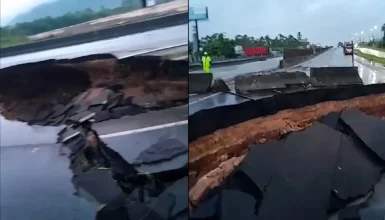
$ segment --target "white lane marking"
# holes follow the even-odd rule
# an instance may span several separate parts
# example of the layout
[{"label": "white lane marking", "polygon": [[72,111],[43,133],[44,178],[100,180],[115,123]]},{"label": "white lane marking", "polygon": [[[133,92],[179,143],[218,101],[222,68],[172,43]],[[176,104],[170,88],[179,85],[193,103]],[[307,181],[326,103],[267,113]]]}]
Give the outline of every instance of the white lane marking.
[{"label": "white lane marking", "polygon": [[184,44],[179,44],[170,46],[162,47],[154,49],[151,49],[143,50],[140,52],[129,54],[131,55],[120,56],[119,59],[126,58],[134,56],[145,55],[149,53],[158,52],[163,50],[172,49],[179,47],[185,46],[189,45],[186,43],[182,43]]},{"label": "white lane marking", "polygon": [[192,102],[189,102],[189,105],[195,104],[199,102],[213,97],[221,93],[219,92],[217,93],[215,93],[205,97],[199,99]]},{"label": "white lane marking", "polygon": [[34,150],[33,148],[31,152],[34,153],[40,149],[38,148],[34,148]]},{"label": "white lane marking", "polygon": [[165,124],[148,127],[137,129],[125,131],[108,134],[102,135],[100,135],[100,138],[104,138],[102,139],[108,138],[120,136],[127,135],[149,131],[156,130],[164,128],[171,127],[175,126],[188,124],[188,120],[184,120],[182,121],[174,122]]}]

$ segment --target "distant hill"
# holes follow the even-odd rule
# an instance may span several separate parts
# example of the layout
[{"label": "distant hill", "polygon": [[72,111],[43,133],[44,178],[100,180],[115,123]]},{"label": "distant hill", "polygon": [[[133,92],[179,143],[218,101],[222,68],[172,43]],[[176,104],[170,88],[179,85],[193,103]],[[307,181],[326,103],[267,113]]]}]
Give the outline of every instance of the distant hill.
[{"label": "distant hill", "polygon": [[[20,15],[13,19],[8,25],[13,25],[17,23],[32,21],[41,18],[43,18],[48,16],[55,17],[63,15],[70,12],[80,11],[89,8],[95,11],[101,10],[101,7],[108,8],[114,8],[118,7],[122,5],[122,0],[58,0],[53,2],[42,4],[34,8],[30,11]],[[136,1],[138,0],[131,0]]]}]

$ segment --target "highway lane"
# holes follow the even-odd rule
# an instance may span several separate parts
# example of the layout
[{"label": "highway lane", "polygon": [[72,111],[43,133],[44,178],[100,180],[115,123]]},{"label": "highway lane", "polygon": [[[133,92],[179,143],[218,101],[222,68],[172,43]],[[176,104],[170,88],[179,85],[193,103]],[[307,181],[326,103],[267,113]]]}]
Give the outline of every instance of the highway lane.
[{"label": "highway lane", "polygon": [[[340,66],[345,67],[352,66],[352,56],[344,56],[342,48],[334,48],[310,60],[285,70],[294,71],[303,71],[309,74],[310,68],[315,67],[336,67]],[[383,83],[385,82],[385,68],[375,66],[366,61],[358,56],[354,56],[354,66],[358,67],[359,74],[362,79],[364,84],[368,84]]]},{"label": "highway lane", "polygon": [[[289,68],[280,69],[280,71],[301,71],[306,72],[309,76],[311,67],[341,67],[352,66],[352,60],[351,56],[344,56],[342,48],[332,48],[331,50],[327,51],[312,59]],[[203,109],[208,109],[225,105],[231,105],[247,101],[247,99],[241,98],[230,94],[216,93],[213,94],[190,96],[189,111],[189,115],[193,114]],[[228,67],[218,68],[213,71],[216,78],[220,78],[220,76],[227,76],[231,78],[237,75],[253,72],[264,71],[266,75],[271,71],[276,70],[275,62],[279,62],[280,57],[270,60],[232,66]],[[385,68],[374,66],[359,57],[355,56],[354,65],[358,67],[359,75],[363,80],[364,84],[385,83]],[[234,84],[231,81],[226,83]],[[230,72],[234,69],[234,73]]]},{"label": "highway lane", "polygon": [[92,54],[111,53],[120,58],[145,54],[150,55],[161,55],[161,51],[168,51],[165,53],[170,54],[170,48],[174,48],[176,53],[181,53],[181,47],[187,55],[188,24],[156,30],[111,39],[88,43],[66,47],[14,56],[1,58],[0,61],[0,67],[3,68],[14,65],[31,62],[36,62],[51,59],[67,59],[79,57]]}]

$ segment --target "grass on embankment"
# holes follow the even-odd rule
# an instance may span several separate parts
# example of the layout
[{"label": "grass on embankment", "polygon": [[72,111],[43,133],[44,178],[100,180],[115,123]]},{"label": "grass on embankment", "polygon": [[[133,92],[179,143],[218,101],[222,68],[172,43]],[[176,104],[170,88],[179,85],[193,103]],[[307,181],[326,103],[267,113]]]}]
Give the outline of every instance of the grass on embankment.
[{"label": "grass on embankment", "polygon": [[359,47],[366,48],[380,51],[385,52],[385,47],[383,48],[375,46],[361,46]]},{"label": "grass on embankment", "polygon": [[0,40],[0,48],[11,47],[9,46],[14,46],[27,43],[28,42],[28,38],[26,37],[1,37]]},{"label": "grass on embankment", "polygon": [[384,65],[385,65],[385,58],[381,58],[376,56],[363,53],[361,51],[357,50],[355,50],[356,55],[363,58],[373,62],[378,63]]}]

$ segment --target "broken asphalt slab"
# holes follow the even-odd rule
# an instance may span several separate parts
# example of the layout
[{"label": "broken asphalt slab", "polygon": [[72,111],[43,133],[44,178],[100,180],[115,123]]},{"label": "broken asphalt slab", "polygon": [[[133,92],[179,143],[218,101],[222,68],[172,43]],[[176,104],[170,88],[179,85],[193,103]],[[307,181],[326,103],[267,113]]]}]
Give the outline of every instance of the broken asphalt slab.
[{"label": "broken asphalt slab", "polygon": [[[156,130],[151,130],[144,132],[118,136],[103,139],[104,142],[112,149],[119,153],[128,163],[135,163],[136,160],[143,151],[148,150],[153,146],[163,146],[162,144],[165,139],[174,138],[178,140],[181,144],[181,146],[187,148],[187,124],[183,125],[178,125]],[[141,172],[148,173],[155,173],[170,170],[180,169],[187,165],[188,161],[188,152],[186,152],[169,157],[170,152],[168,151],[170,146],[165,146],[165,151],[161,154],[165,155],[159,158],[155,155],[158,158],[155,160],[162,159],[159,161],[154,161],[154,163],[140,163],[136,164],[136,168]]]},{"label": "broken asphalt slab", "polygon": [[344,123],[351,128],[356,136],[369,148],[380,158],[385,162],[385,149],[384,145],[385,141],[385,125],[384,120],[378,119],[374,117],[368,116],[364,114],[357,110],[351,110],[347,111],[342,111],[341,118]]},{"label": "broken asphalt slab", "polygon": [[[301,132],[292,133],[284,140],[256,146],[250,150],[245,159],[242,163],[226,181],[223,185],[226,187],[230,185],[232,189],[236,189],[248,194],[252,203],[247,205],[248,209],[242,209],[242,215],[246,214],[253,219],[297,219],[295,220],[306,219],[326,219],[329,199],[332,188],[332,179],[337,162],[340,133],[322,124],[316,123],[315,125]],[[240,216],[231,216],[235,219],[241,219],[241,213]],[[323,138],[327,135],[328,139]],[[238,201],[235,197],[233,200]],[[219,210],[216,212],[223,212]]]},{"label": "broken asphalt slab", "polygon": [[339,154],[338,165],[335,169],[333,188],[334,195],[340,199],[348,201],[365,195],[372,189],[374,185],[380,178],[382,167],[367,151],[366,146],[362,146],[360,142],[351,137],[342,134],[340,141],[340,150]]},{"label": "broken asphalt slab", "polygon": [[[340,133],[331,129],[324,125],[316,123],[308,129],[301,132],[290,134],[281,144],[281,154],[285,154],[282,161],[275,161],[279,164],[277,173],[272,173],[268,182],[264,185],[259,185],[260,190],[263,192],[263,198],[258,209],[258,219],[321,219],[326,219],[329,197],[332,187],[332,179],[337,160],[339,146]],[[263,166],[258,168],[263,172]],[[258,172],[254,172],[253,175],[258,175]]]},{"label": "broken asphalt slab", "polygon": [[[349,128],[343,119],[351,111],[357,122],[361,122],[365,118],[370,117],[378,124],[385,125],[385,121],[368,116],[354,110],[348,110],[341,113],[333,112],[321,118],[320,123],[316,123],[303,131],[291,133],[285,139],[255,146],[248,152],[246,157],[239,167],[217,188],[221,188],[214,197],[204,199],[192,215],[194,219],[205,219],[209,217],[216,219],[224,219],[217,216],[222,212],[217,206],[223,202],[220,196],[224,189],[232,189],[244,193],[253,199],[252,204],[243,205],[243,207],[251,206],[247,209],[243,208],[243,213],[233,218],[239,218],[246,213],[251,213],[252,219],[328,219],[329,211],[334,212],[345,207],[348,203],[367,195],[373,188],[379,180],[384,167],[382,161],[372,153],[370,148],[359,138],[361,134]],[[367,219],[376,219],[381,215],[385,215],[384,202],[380,199],[371,208],[360,206],[360,213],[370,212]],[[340,212],[340,219],[348,219],[358,213],[356,208],[347,208]],[[380,187],[377,191],[377,197],[382,192]],[[365,127],[370,131],[376,127]],[[366,136],[361,139],[371,139]],[[376,134],[370,138],[377,138]],[[368,144],[374,141],[367,141]]]},{"label": "broken asphalt slab", "polygon": [[85,198],[90,202],[99,205],[107,204],[111,202],[118,196],[123,192],[121,190],[112,177],[112,172],[108,169],[97,169],[87,172],[83,173],[73,177],[73,183],[83,198]]},{"label": "broken asphalt slab", "polygon": [[180,155],[181,154],[187,153],[188,149],[187,145],[183,144],[182,142],[175,138],[164,138],[166,139],[161,139],[156,143],[151,146],[147,149],[141,152],[137,158],[135,160],[134,164],[149,164],[159,162],[165,160],[169,160],[176,156]]},{"label": "broken asphalt slab", "polygon": [[[354,134],[350,129],[346,130],[346,126],[340,118],[341,113],[337,112],[332,112],[320,119],[320,122],[334,129],[346,133],[341,136],[338,162],[338,166],[336,168],[334,176],[333,191],[334,192],[333,196],[337,196],[339,198],[334,202],[346,203],[359,197],[367,194],[378,180],[381,174],[383,167],[378,159],[369,152],[367,148]],[[339,208],[334,205],[340,206],[336,204],[331,204],[332,209]],[[384,123],[384,121],[380,121],[380,123]]]}]

